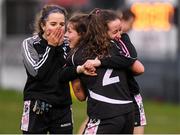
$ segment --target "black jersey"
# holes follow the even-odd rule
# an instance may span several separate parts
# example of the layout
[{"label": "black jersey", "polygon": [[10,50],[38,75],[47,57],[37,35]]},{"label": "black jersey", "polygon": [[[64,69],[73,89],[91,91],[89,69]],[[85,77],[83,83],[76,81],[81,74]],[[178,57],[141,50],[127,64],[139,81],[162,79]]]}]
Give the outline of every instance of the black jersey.
[{"label": "black jersey", "polygon": [[[131,66],[131,65],[136,59],[127,58],[123,59],[119,52],[121,48],[120,48],[115,44],[113,42],[109,50],[110,57],[108,56],[102,59],[101,60],[102,66],[98,67],[96,71],[97,71],[97,76],[89,76],[82,74],[80,77],[82,83],[86,90],[88,90],[87,111],[89,117],[94,118],[100,118],[100,119],[113,117],[116,116],[129,112],[133,110],[132,98],[131,98],[128,86],[127,80],[127,76],[125,70],[127,67]],[[84,48],[83,46],[77,50],[72,56],[72,60],[73,65],[82,65],[86,60],[83,56],[84,52]],[[106,68],[107,63],[108,64],[110,68]],[[96,56],[95,56],[90,59],[95,59]],[[124,61],[121,64],[120,60]]]},{"label": "black jersey", "polygon": [[[137,58],[137,53],[135,48],[131,42],[129,36],[125,33],[124,32],[121,36],[121,40],[116,44],[119,44],[122,48],[121,54],[127,57],[130,57]],[[128,83],[128,84],[130,91],[132,95],[132,96],[136,95],[140,93],[140,88],[136,80],[135,79],[133,74],[132,71],[128,70],[127,69]]]},{"label": "black jersey", "polygon": [[31,37],[24,40],[22,44],[22,48],[23,62],[26,69],[27,75],[27,81],[24,88],[24,100],[33,100],[40,99],[45,101],[55,106],[58,105],[56,106],[70,105],[71,103],[71,99],[69,86],[68,82],[66,83],[62,83],[58,82],[58,71],[62,69],[63,66],[66,62],[65,58],[66,54],[66,45],[64,44],[60,46],[57,47],[49,46],[47,42],[42,36],[38,35]]}]

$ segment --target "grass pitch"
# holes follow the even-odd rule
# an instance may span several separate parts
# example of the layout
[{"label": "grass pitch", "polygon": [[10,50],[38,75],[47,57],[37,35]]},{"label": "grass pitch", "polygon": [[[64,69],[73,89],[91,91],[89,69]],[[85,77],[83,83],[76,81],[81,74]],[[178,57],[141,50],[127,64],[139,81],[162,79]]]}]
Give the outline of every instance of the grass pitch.
[{"label": "grass pitch", "polygon": [[[145,128],[145,134],[180,134],[180,104],[178,105],[163,102],[147,101],[145,99],[144,104],[145,111],[147,118],[147,122],[148,124]],[[22,113],[23,101],[23,97],[21,92],[19,92],[11,90],[2,90],[1,88],[0,93],[0,134],[19,134],[21,133],[20,128],[20,122]],[[86,104],[85,102],[81,102],[77,101],[74,97],[72,108],[73,106],[74,127],[74,133],[77,133],[80,126],[83,121],[86,117]]]}]

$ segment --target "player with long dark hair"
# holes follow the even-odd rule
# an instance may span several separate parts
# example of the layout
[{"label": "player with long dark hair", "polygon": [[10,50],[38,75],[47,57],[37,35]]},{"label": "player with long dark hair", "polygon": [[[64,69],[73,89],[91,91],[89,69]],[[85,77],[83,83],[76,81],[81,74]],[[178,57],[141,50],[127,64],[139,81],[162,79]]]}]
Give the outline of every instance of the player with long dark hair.
[{"label": "player with long dark hair", "polygon": [[[93,14],[87,16],[88,23],[87,30],[79,40],[78,47],[75,51],[71,56],[71,66],[75,66],[82,65],[89,59],[96,59],[98,58],[100,62],[96,71],[98,76],[89,76],[82,74],[79,76],[85,89],[88,90],[88,100],[87,98],[88,106],[88,115],[90,118],[86,128],[85,133],[132,133],[133,129],[133,106],[131,97],[129,91],[127,82],[127,78],[126,74],[125,69],[131,66],[137,58],[128,57],[130,58],[125,57],[122,63],[122,56],[120,53],[121,49],[115,42],[111,42],[111,38],[108,34],[106,29],[102,29],[102,25],[105,26],[100,18]],[[70,37],[72,32],[70,28],[67,32],[66,36]],[[64,72],[60,76],[65,80]],[[105,67],[110,64],[110,69]],[[71,24],[71,18],[69,24]],[[75,78],[78,76],[74,76],[74,80]],[[71,45],[72,40],[70,40]],[[74,70],[75,72],[78,70]]]},{"label": "player with long dark hair", "polygon": [[24,40],[22,44],[22,49],[23,61],[27,74],[27,80],[24,89],[24,108],[21,123],[21,129],[24,134],[33,134],[31,133],[40,134],[48,134],[46,133],[55,134],[72,134],[73,127],[72,123],[71,106],[72,103],[70,93],[69,83],[67,82],[60,83],[58,80],[58,72],[66,62],[65,58],[66,56],[66,51],[67,47],[64,41],[65,26],[67,13],[65,9],[57,5],[48,5],[43,7],[43,8],[38,15],[36,22],[35,28],[35,35]]},{"label": "player with long dark hair", "polygon": [[[102,17],[102,18],[107,25],[106,25],[108,28],[108,34],[110,35],[111,39],[115,39],[114,41],[118,44],[119,44],[122,49],[121,54],[127,57],[134,56],[132,57],[137,57],[137,55],[136,51],[129,38],[127,34],[121,32],[122,27],[119,17],[113,13],[109,10],[104,10],[96,9],[91,12],[93,13]],[[128,79],[128,83],[131,94],[134,100],[135,114],[135,118],[134,127],[135,125],[134,133],[139,133],[137,129],[141,126],[146,125],[146,119],[143,106],[142,99],[141,95],[138,93],[140,93],[139,89],[140,89],[138,84],[134,78],[133,76],[136,75],[131,70],[127,70]],[[142,131],[142,129],[140,133],[144,133]],[[93,63],[92,59],[91,62]],[[119,27],[120,25],[121,27]]]}]

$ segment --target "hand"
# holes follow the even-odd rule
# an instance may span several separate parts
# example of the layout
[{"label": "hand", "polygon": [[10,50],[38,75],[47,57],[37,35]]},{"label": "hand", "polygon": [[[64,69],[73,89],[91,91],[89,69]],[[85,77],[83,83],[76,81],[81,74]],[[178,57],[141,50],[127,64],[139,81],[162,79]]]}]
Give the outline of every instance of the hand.
[{"label": "hand", "polygon": [[99,67],[101,65],[101,61],[97,58],[93,59],[95,60],[87,60],[84,64],[85,68],[89,69],[90,68],[91,69],[93,67]]},{"label": "hand", "polygon": [[62,29],[56,28],[58,29],[56,29],[52,31],[48,30],[47,34],[47,38],[46,36],[49,45],[56,46],[57,46],[63,43],[64,37],[64,30]]},{"label": "hand", "polygon": [[86,75],[93,76],[97,76],[97,73],[93,71],[88,70],[84,70],[83,73]]},{"label": "hand", "polygon": [[82,73],[86,75],[92,76],[96,76],[98,74],[94,71],[96,71],[96,68],[92,67],[93,68],[85,68],[85,66],[83,65],[79,66],[78,66],[76,70],[78,74]]}]

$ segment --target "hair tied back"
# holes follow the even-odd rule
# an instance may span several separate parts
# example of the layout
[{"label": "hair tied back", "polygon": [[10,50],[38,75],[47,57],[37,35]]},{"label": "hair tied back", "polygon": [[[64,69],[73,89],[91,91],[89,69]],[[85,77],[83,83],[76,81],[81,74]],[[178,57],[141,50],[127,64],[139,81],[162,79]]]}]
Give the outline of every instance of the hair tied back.
[{"label": "hair tied back", "polygon": [[97,9],[95,13],[95,14],[99,15],[101,11],[99,10],[101,9]]}]

